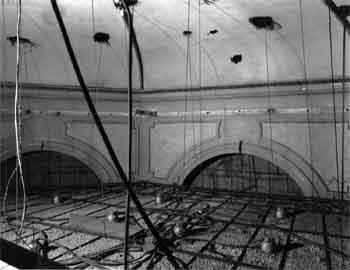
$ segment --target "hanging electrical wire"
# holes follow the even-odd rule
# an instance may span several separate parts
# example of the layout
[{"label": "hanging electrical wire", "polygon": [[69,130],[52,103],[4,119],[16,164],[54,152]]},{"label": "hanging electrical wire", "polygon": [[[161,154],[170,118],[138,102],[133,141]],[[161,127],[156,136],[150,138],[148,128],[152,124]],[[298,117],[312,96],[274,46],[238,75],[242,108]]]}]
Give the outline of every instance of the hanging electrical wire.
[{"label": "hanging electrical wire", "polygon": [[[158,28],[160,32],[172,41],[177,47],[183,51],[184,51],[184,57],[187,58],[187,45],[185,49],[180,43],[179,45],[179,43],[175,37],[171,36],[167,30],[167,29],[171,29],[177,32],[178,30],[175,26],[166,25],[153,17],[152,19],[143,14],[139,11],[137,11],[137,15],[141,16],[142,18],[153,25]],[[214,59],[210,53],[201,42],[200,48],[201,47],[202,52],[203,56],[205,55],[209,62],[211,67],[212,67],[217,83],[223,82],[219,74],[217,66]],[[198,46],[199,41],[193,35],[189,34],[185,37],[189,37],[192,42]],[[191,74],[192,72],[192,77],[195,77],[199,75],[195,72],[198,71],[192,67]],[[191,66],[194,66],[193,60],[190,57],[190,62]],[[189,30],[185,30],[187,34]],[[193,6],[194,5],[191,5],[191,10]],[[216,89],[213,90],[216,91]]]},{"label": "hanging electrical wire", "polygon": [[3,215],[6,215],[6,202],[8,194],[8,191],[11,184],[12,180],[16,175],[17,171],[17,165],[13,170],[10,176],[6,185],[3,197],[2,206],[2,211]]},{"label": "hanging electrical wire", "polygon": [[[1,108],[4,104],[2,103],[4,99],[5,86],[6,74],[6,63],[7,61],[5,59],[7,54],[6,53],[6,24],[5,9],[5,5],[4,0],[1,1],[2,13],[2,32],[1,37],[2,45],[1,49],[2,49],[1,55],[2,59],[2,68],[1,95],[0,104]],[[2,178],[2,166],[0,166],[0,192],[2,188],[3,187]],[[5,114],[0,113],[1,117],[1,123],[4,123],[5,118]],[[0,146],[1,144],[1,150],[0,148],[1,154],[3,149],[2,148],[3,144],[2,140],[3,138],[1,136]],[[7,171],[7,165],[6,160],[4,164],[5,170],[6,173]]]},{"label": "hanging electrical wire", "polygon": [[92,27],[92,33],[96,33],[95,24],[95,13],[94,4],[94,0],[91,0],[91,11]]},{"label": "hanging electrical wire", "polygon": [[97,67],[95,81],[95,104],[96,104],[98,96],[98,91],[99,79],[101,71],[102,60],[103,56],[103,49],[102,45],[100,45],[99,50],[98,58],[97,63]]},{"label": "hanging electrical wire", "polygon": [[[216,64],[214,59],[211,54],[202,43],[202,39],[200,34],[197,39],[192,36],[190,36],[191,40],[196,44],[197,44],[200,49],[200,53],[202,54],[203,53],[209,61],[210,64],[213,69],[216,79],[217,84],[219,84],[223,81],[220,75]],[[222,104],[223,110],[223,118],[222,120],[225,125],[226,122],[226,116],[227,112],[226,105],[226,99],[217,94],[217,89],[215,86],[213,89],[215,99],[219,100]],[[212,18],[210,18],[206,13],[206,18],[208,18],[214,22],[216,24],[229,36],[231,36],[230,35],[226,29],[225,31],[225,27],[218,22]],[[191,9],[192,9],[198,12],[199,16],[203,16],[202,11],[200,10],[202,4],[199,4],[197,9],[194,5],[191,5]],[[242,26],[245,26],[242,22],[237,19],[233,17],[232,19],[237,22]],[[210,3],[219,10],[220,10],[220,6],[219,8],[214,2]],[[234,146],[236,144],[233,144],[233,152],[236,150]],[[213,30],[215,34],[219,30]],[[202,86],[200,86],[200,93],[202,89]],[[252,30],[249,27],[248,30]],[[200,73],[203,73],[202,69]],[[254,32],[255,35],[259,36]],[[198,64],[201,65],[201,63]]]},{"label": "hanging electrical wire", "polygon": [[123,11],[125,2],[128,5],[133,6],[132,2],[128,2],[122,1],[117,2],[113,0],[114,6],[122,11],[122,17],[128,30],[129,31],[132,38],[132,45],[134,46],[137,59],[138,63],[140,80],[140,88],[144,90],[144,72],[142,56],[141,50],[137,39],[135,31],[134,26],[129,24],[129,19],[128,21],[127,15],[125,11]]},{"label": "hanging electrical wire", "polygon": [[343,28],[343,32],[342,53],[342,133],[341,137],[342,149],[342,155],[341,160],[342,164],[341,169],[342,167],[341,174],[341,199],[344,200],[344,189],[345,181],[344,177],[345,169],[345,108],[346,88],[345,82],[346,76],[346,48],[347,44],[346,43],[346,37],[347,29],[345,24],[344,22]]},{"label": "hanging electrical wire", "polygon": [[333,111],[333,125],[334,129],[335,145],[336,168],[336,175],[337,191],[339,195],[340,193],[339,172],[339,163],[338,146],[337,121],[336,102],[336,98],[334,80],[334,70],[333,49],[333,44],[332,29],[331,10],[329,8],[328,16],[328,20],[329,22],[328,27],[329,33],[330,53],[330,62],[332,87],[332,91]]},{"label": "hanging electrical wire", "polygon": [[272,185],[272,181],[271,177],[272,173],[272,165],[274,161],[274,157],[272,148],[273,140],[273,136],[272,131],[273,133],[272,124],[272,115],[273,111],[271,101],[270,77],[269,63],[268,38],[268,29],[265,29],[265,57],[266,75],[266,79],[268,94],[268,107],[267,111],[268,115],[269,131],[269,145],[270,157],[270,161],[268,165],[268,169],[269,179],[268,177],[269,184],[268,193],[271,193]]},{"label": "hanging electrical wire", "polygon": [[[132,74],[133,60],[133,42],[134,38],[133,25],[133,13],[131,13],[129,7],[125,1],[126,0],[121,0],[121,1],[129,29],[129,36],[128,43],[129,41],[128,54],[128,139],[129,137],[128,144],[128,180],[130,184],[132,181],[132,141],[133,119],[133,99],[132,88],[133,78]],[[128,190],[126,195],[125,218],[125,223],[124,246],[124,269],[128,270],[128,264],[129,234],[130,212],[130,195]]]},{"label": "hanging electrical wire", "polygon": [[[192,142],[190,142],[191,147],[192,146],[196,146],[197,142],[196,134],[197,120],[195,119],[196,101],[196,97],[192,90],[193,84],[193,78],[192,69],[195,69],[195,67],[192,67],[192,61],[190,61],[189,69],[190,87],[189,96],[190,96],[189,100],[190,100],[190,121],[192,129]],[[188,35],[189,38],[192,35]],[[199,35],[201,34],[199,33],[198,33]],[[199,128],[200,130],[200,125]]]},{"label": "hanging electrical wire", "polygon": [[305,41],[304,24],[303,9],[302,0],[299,0],[299,13],[300,25],[302,48],[303,70],[303,75],[305,84],[305,88],[306,106],[307,106],[306,111],[308,134],[309,156],[310,154],[311,176],[312,192],[312,196],[313,198],[315,194],[314,185],[314,170],[312,144],[312,140],[311,119],[310,112],[312,108],[311,107],[310,96],[308,84],[308,78],[306,64],[306,56]]},{"label": "hanging electrical wire", "polygon": [[51,4],[54,12],[63,38],[73,67],[88,106],[91,113],[98,128],[99,132],[114,165],[117,170],[124,185],[128,190],[134,204],[155,240],[158,249],[168,260],[175,268],[179,268],[179,259],[176,258],[169,249],[171,244],[163,242],[164,241],[150,219],[134,190],[115,152],[100,118],[94,105],[83,77],[73,49],[64,23],[61,13],[56,0],[51,0]]},{"label": "hanging electrical wire", "polygon": [[20,181],[22,185],[23,197],[23,204],[22,215],[20,224],[18,232],[21,233],[24,221],[26,209],[26,193],[24,180],[22,167],[21,152],[20,129],[21,125],[20,116],[21,109],[19,101],[20,95],[19,97],[20,63],[21,52],[20,41],[21,24],[22,14],[22,0],[17,0],[17,15],[16,38],[16,74],[15,89],[14,112],[14,125],[15,129],[16,151],[16,157],[19,176]]},{"label": "hanging electrical wire", "polygon": [[240,27],[245,28],[246,31],[251,33],[251,34],[255,35],[258,40],[262,43],[264,43],[264,38],[259,35],[254,31],[250,27],[246,26],[246,24],[234,16],[228,11],[224,8],[221,8],[217,3],[213,2],[212,1],[212,6],[220,12],[231,19],[233,21],[239,25]]},{"label": "hanging electrical wire", "polygon": [[[185,101],[184,116],[183,114],[184,121],[183,126],[184,126],[183,147],[184,154],[183,163],[184,168],[186,165],[186,154],[187,146],[186,142],[187,138],[187,127],[186,123],[187,121],[188,101],[188,94],[189,80],[192,77],[188,74],[191,73],[191,64],[190,43],[190,34],[188,34],[187,36],[186,34],[186,46],[187,50],[186,52],[185,81],[185,87],[184,91]],[[190,1],[187,1],[187,27],[186,32],[190,33],[190,25],[191,5]],[[192,81],[191,84],[189,85],[192,85]]]},{"label": "hanging electrical wire", "polygon": [[[95,20],[95,13],[94,0],[91,0],[91,20],[92,34],[94,35],[96,33]],[[96,62],[97,53],[96,52],[96,46],[94,43],[94,62]]]},{"label": "hanging electrical wire", "polygon": [[[202,58],[201,39],[202,39],[201,34],[202,29],[201,26],[201,0],[198,0],[198,74],[199,98],[199,151],[199,160],[201,160],[201,156],[202,138],[202,109],[203,111],[202,104]],[[203,173],[200,173],[200,182],[203,183]]]}]

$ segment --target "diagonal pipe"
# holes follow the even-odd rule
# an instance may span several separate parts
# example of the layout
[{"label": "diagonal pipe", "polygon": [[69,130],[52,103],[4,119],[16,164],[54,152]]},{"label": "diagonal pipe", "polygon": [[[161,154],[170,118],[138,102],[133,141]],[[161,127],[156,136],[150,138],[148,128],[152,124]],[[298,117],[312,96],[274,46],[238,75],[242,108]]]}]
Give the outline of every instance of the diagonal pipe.
[{"label": "diagonal pipe", "polygon": [[128,180],[128,179],[119,161],[111,143],[107,134],[99,117],[88,90],[81,72],[76,58],[66,29],[56,0],[50,0],[63,37],[65,44],[73,66],[76,75],[82,90],[83,94],[93,118],[108,152],[121,178],[129,193],[129,195],[147,226],[154,237],[160,250],[162,250],[172,264],[176,269],[181,269],[177,261],[161,237],[149,218],[137,196]]}]

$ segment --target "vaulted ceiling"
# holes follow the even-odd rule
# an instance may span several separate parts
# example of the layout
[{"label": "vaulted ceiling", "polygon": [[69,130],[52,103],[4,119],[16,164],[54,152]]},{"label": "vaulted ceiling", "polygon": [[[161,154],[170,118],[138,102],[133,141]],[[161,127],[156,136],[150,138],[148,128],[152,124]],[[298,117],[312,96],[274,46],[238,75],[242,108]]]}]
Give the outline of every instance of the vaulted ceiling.
[{"label": "vaulted ceiling", "polygon": [[[330,32],[332,36],[334,71],[336,76],[340,76],[342,71],[342,25],[335,15],[331,13],[331,31],[329,31],[329,10],[322,0],[191,0],[189,5],[187,0],[139,0],[134,9],[134,24],[143,59],[146,89],[239,84],[272,81],[282,81],[323,78],[331,77],[330,54]],[[88,84],[119,88],[127,87],[127,29],[120,13],[115,7],[112,0],[57,0],[84,76]],[[23,11],[21,37],[27,39],[22,41],[21,82],[51,84],[78,85],[54,14],[49,0],[24,0],[22,4]],[[16,0],[4,0],[1,9],[1,31],[2,35],[1,58],[1,80],[13,81],[15,77],[16,47],[14,42],[8,39],[16,34]],[[273,30],[258,29],[248,21],[253,16],[271,16],[278,27]],[[94,42],[93,36],[97,31],[110,34],[109,44]],[[134,66],[135,87],[139,87],[137,62],[135,57]],[[241,61],[235,64],[230,58],[235,55],[242,55]],[[334,1],[336,5],[345,5],[347,0]],[[188,29],[188,21],[191,34],[185,36],[183,31]]]}]

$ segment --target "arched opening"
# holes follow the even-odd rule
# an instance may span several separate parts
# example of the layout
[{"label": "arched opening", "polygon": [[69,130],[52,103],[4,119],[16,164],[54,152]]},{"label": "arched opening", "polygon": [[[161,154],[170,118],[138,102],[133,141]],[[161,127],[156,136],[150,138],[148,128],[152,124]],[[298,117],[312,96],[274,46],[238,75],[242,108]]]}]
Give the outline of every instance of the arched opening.
[{"label": "arched opening", "polygon": [[206,188],[211,188],[221,190],[227,190],[241,192],[250,192],[266,194],[291,195],[299,196],[303,194],[302,190],[292,178],[283,170],[271,162],[256,156],[248,154],[223,154],[209,159],[203,162],[199,165],[185,178],[184,185]]},{"label": "arched opening", "polygon": [[[48,191],[55,191],[59,192],[68,189],[75,189],[79,190],[94,187],[100,187],[101,183],[100,179],[96,175],[89,167],[75,157],[54,151],[33,151],[22,154],[23,173],[27,192]],[[4,192],[8,181],[16,168],[16,157],[11,157],[1,163],[0,167],[1,177],[1,192]],[[14,180],[9,187],[9,192],[15,191],[16,187]]]}]

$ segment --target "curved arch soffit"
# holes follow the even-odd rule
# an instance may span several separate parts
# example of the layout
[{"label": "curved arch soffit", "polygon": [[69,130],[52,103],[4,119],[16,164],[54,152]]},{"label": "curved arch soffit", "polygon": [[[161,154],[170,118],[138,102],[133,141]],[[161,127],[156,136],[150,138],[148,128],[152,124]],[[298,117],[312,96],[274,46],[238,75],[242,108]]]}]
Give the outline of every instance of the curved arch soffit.
[{"label": "curved arch soffit", "polygon": [[[75,158],[91,169],[101,182],[115,182],[119,179],[119,175],[107,158],[94,147],[74,138],[68,138],[64,140],[29,140],[31,141],[26,140],[22,141],[21,150],[23,154],[38,151],[52,151],[64,154]],[[14,139],[8,139],[3,142],[2,150],[0,154],[0,163],[16,155],[16,149]]]},{"label": "curved arch soffit", "polygon": [[179,158],[171,168],[167,176],[167,178],[170,182],[182,185],[189,174],[199,165],[208,160],[221,155],[240,153],[256,156],[263,159],[271,162],[286,172],[296,183],[300,188],[304,195],[309,197],[314,196],[323,197],[327,197],[329,191],[325,182],[319,173],[304,159],[291,149],[277,142],[273,141],[270,148],[270,140],[265,139],[261,139],[257,142],[252,142],[241,140],[230,141],[212,141],[207,144],[191,148],[190,150]]}]

